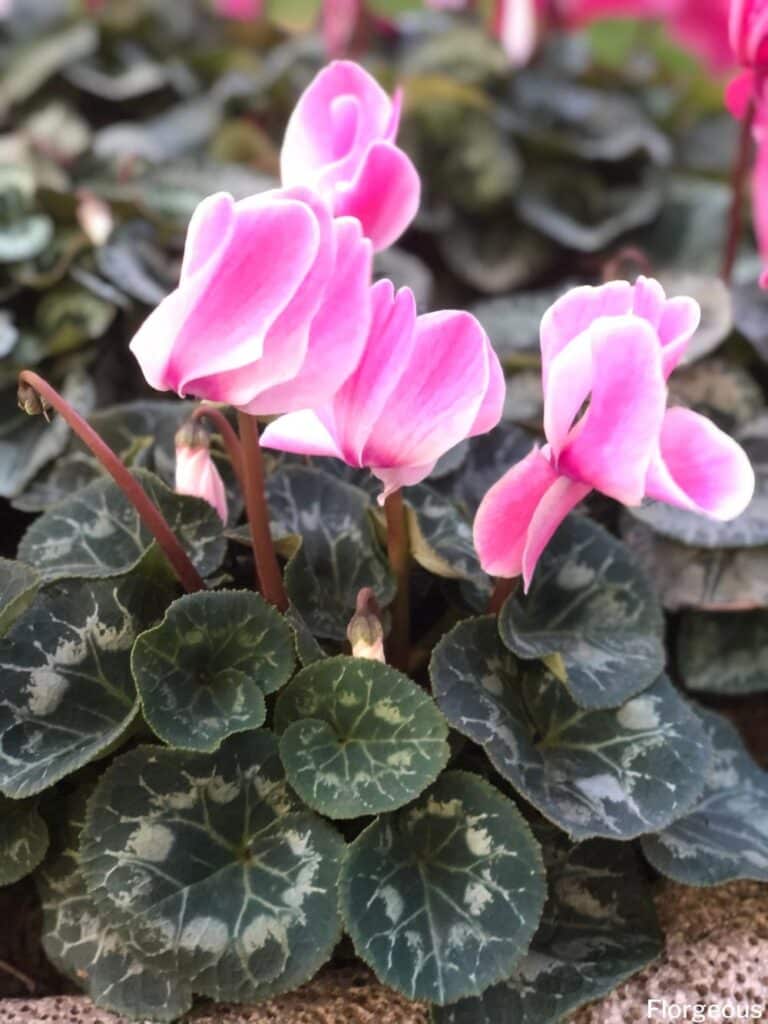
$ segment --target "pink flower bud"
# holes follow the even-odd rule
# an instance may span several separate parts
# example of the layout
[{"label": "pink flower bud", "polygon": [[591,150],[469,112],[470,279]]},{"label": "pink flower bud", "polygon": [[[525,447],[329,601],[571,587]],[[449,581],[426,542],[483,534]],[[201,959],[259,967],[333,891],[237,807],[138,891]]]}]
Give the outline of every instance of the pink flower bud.
[{"label": "pink flower bud", "polygon": [[182,428],[176,435],[176,454],[175,487],[176,492],[201,498],[208,502],[217,512],[223,523],[227,523],[228,507],[224,483],[210,453],[208,436],[205,430],[195,423]]},{"label": "pink flower bud", "polygon": [[666,380],[680,359],[701,318],[697,302],[685,297],[667,299],[658,281],[640,277],[634,285],[618,280],[598,288],[582,287],[568,292],[547,311],[541,324],[545,446],[535,449],[489,489],[479,508],[474,525],[475,544],[484,569],[493,576],[512,577],[522,574],[527,589],[541,553],[568,512],[594,488],[626,505],[638,505],[645,496],[721,520],[736,518],[749,505],[754,489],[754,472],[743,449],[705,417],[685,408],[666,409]]},{"label": "pink flower bud", "polygon": [[188,232],[179,286],[148,317],[130,345],[148,382],[155,388],[229,404],[253,414],[281,413],[306,406],[312,400],[326,401],[353,371],[364,345],[370,317],[371,243],[362,237],[360,226],[352,217],[333,220],[324,202],[306,188],[264,192],[236,203],[228,194],[217,194],[203,201],[193,215]]},{"label": "pink flower bud", "polygon": [[501,418],[504,395],[504,373],[485,333],[476,319],[466,312],[442,311],[417,317],[413,293],[405,287],[396,294],[390,281],[383,280],[372,287],[373,319],[367,343],[358,368],[328,404],[281,417],[266,428],[262,438],[264,446],[302,454],[334,456],[353,466],[370,468],[385,486],[384,495],[426,478],[441,455],[465,438],[491,430]]},{"label": "pink flower bud", "polygon": [[364,235],[371,239],[377,251],[389,246],[405,231],[417,212],[420,196],[420,179],[410,159],[394,144],[400,120],[401,96],[398,92],[392,100],[365,70],[353,62],[339,61],[329,65],[319,73],[300,98],[288,123],[281,153],[282,180],[285,186],[305,185],[319,193],[333,207],[334,216],[353,216],[361,223]]}]

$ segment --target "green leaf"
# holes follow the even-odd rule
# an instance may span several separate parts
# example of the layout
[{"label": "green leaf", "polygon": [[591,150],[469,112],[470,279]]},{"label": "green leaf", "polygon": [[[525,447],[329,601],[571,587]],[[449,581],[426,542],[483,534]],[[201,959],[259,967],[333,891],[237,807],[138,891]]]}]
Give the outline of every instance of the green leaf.
[{"label": "green leaf", "polygon": [[192,995],[183,978],[155,969],[139,954],[135,947],[109,925],[109,916],[101,913],[87,890],[79,864],[78,844],[81,831],[85,823],[87,790],[81,788],[63,800],[61,820],[53,833],[50,854],[36,878],[43,911],[42,945],[47,956],[58,969],[86,990],[97,1006],[138,1019],[175,1021],[191,1008]]},{"label": "green leaf", "polygon": [[53,354],[71,351],[88,341],[100,338],[110,326],[116,314],[116,307],[81,287],[67,285],[49,291],[38,305],[36,316],[36,329],[45,340],[49,352]]},{"label": "green leaf", "polygon": [[81,861],[88,887],[102,913],[161,971],[187,980],[196,993],[220,1000],[253,1001],[272,991],[294,988],[310,977],[328,957],[339,936],[336,887],[343,842],[332,827],[302,807],[286,784],[273,736],[263,730],[230,737],[215,755],[188,754],[157,747],[139,747],[118,758],[103,775],[89,803],[87,821],[82,834]]},{"label": "green leaf", "polygon": [[761,610],[736,614],[693,612],[683,613],[677,636],[677,665],[682,679],[689,690],[728,696],[737,696],[768,691],[768,613]]},{"label": "green leaf", "polygon": [[176,748],[213,752],[230,734],[260,727],[266,718],[265,695],[279,689],[290,677],[295,663],[293,633],[284,618],[257,594],[245,591],[217,591],[184,595],[169,607],[162,622],[137,638],[131,657],[131,666],[147,723],[163,741]]},{"label": "green leaf", "polygon": [[98,48],[99,36],[95,23],[85,20],[49,35],[35,39],[27,45],[17,49],[12,59],[5,64],[0,81],[0,117],[5,118],[8,108],[28,98],[50,77],[68,65],[91,55]]},{"label": "green leaf", "polygon": [[45,214],[31,214],[0,225],[0,263],[17,263],[38,256],[50,243],[53,237],[53,223]]},{"label": "green leaf", "polygon": [[447,229],[440,231],[436,238],[440,253],[447,266],[461,281],[486,294],[505,293],[528,285],[550,269],[557,259],[557,249],[552,242],[524,224],[511,213],[505,211],[504,216],[480,219],[476,216],[454,217]]},{"label": "green leaf", "polygon": [[280,694],[275,711],[275,727],[281,735],[280,751],[289,783],[310,807],[333,818],[349,818],[393,810],[412,800],[435,779],[448,760],[447,728],[444,719],[427,694],[407,677],[385,664],[360,658],[338,657],[323,660],[302,670]]},{"label": "green leaf", "polygon": [[490,593],[490,580],[481,567],[474,547],[471,524],[454,504],[429,485],[419,484],[408,488],[406,492],[406,508],[412,513],[409,519],[409,532],[412,554],[415,561],[429,572],[445,578],[469,580]]},{"label": "green leaf", "polygon": [[714,757],[705,772],[705,788],[700,800],[691,812],[658,834],[643,837],[642,849],[652,865],[663,874],[687,885],[717,885],[740,878],[768,882],[768,774],[757,766],[746,751],[738,731],[724,718],[713,712],[700,710],[699,714],[713,747]]},{"label": "green leaf", "polygon": [[29,606],[37,593],[40,583],[40,579],[36,571],[22,562],[0,558],[0,636],[4,635],[15,621]]},{"label": "green leaf", "polygon": [[698,273],[718,274],[720,270],[722,240],[726,233],[731,200],[731,189],[727,183],[686,175],[671,175],[668,180],[661,211],[654,223],[633,237],[642,250],[647,253],[653,265],[689,271],[694,266]]},{"label": "green leaf", "polygon": [[503,642],[521,658],[532,659],[559,653],[566,671],[565,685],[576,702],[587,708],[616,707],[651,684],[664,669],[663,616],[651,585],[634,562],[628,549],[601,527],[585,517],[571,516],[560,528],[540,559],[528,595],[509,598],[499,616],[499,628]]},{"label": "green leaf", "polygon": [[49,843],[48,830],[34,803],[26,801],[16,801],[0,797],[0,886],[12,884],[34,871],[44,858]]},{"label": "green leaf", "polygon": [[0,791],[16,799],[40,792],[99,756],[122,737],[137,714],[138,702],[130,668],[130,651],[137,634],[159,615],[168,597],[168,580],[139,571],[123,579],[97,582],[63,581],[45,588],[0,644]]},{"label": "green leaf", "polygon": [[576,838],[603,837],[624,840],[663,828],[688,811],[700,794],[710,747],[697,717],[663,675],[650,688],[617,710],[586,710],[576,705],[560,682],[541,663],[518,661],[498,639],[494,618],[486,617],[463,622],[443,638],[434,651],[430,669],[436,700],[452,727],[483,747],[497,771],[550,820]]},{"label": "green leaf", "polygon": [[[101,478],[43,514],[29,527],[19,546],[19,558],[36,566],[46,581],[72,577],[101,578],[120,575],[132,569],[142,558],[154,541],[134,507],[111,479]],[[177,495],[146,470],[138,470],[133,473],[163,513],[171,529],[179,539],[201,575],[206,576],[214,572],[222,562],[226,545],[220,520],[214,509],[204,500],[184,495]]]},{"label": "green leaf", "polygon": [[530,952],[519,962],[510,978],[487,990],[480,999],[469,999],[432,1011],[434,1024],[556,1024],[582,1005],[602,997],[661,954],[664,940],[658,926],[652,895],[637,855],[630,846],[599,839],[573,845],[554,828],[543,825],[534,827],[534,834],[542,844],[548,883],[549,896],[538,931],[532,940]]},{"label": "green leaf", "polygon": [[442,1005],[480,992],[508,975],[526,950],[539,921],[546,894],[540,850],[514,803],[481,779],[467,772],[446,772],[413,806],[376,820],[348,847],[341,874],[341,907],[347,929],[359,956],[373,968],[380,980],[408,996]]},{"label": "green leaf", "polygon": [[340,481],[319,470],[296,466],[284,466],[267,480],[267,491],[274,537],[300,536],[303,542],[286,569],[285,578],[287,590],[292,602],[315,636],[340,642],[345,641],[347,625],[354,611],[357,594],[364,586],[372,587],[381,605],[386,606],[394,595],[394,583],[375,536],[370,515],[371,504],[369,496],[358,488]]}]

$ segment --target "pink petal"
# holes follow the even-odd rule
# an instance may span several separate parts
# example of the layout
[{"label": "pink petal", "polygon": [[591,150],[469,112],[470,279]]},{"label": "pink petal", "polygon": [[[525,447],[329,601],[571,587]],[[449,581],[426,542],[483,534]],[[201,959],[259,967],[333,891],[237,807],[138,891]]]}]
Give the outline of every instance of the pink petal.
[{"label": "pink petal", "polygon": [[419,466],[410,465],[387,468],[372,468],[372,472],[384,485],[384,489],[377,499],[379,504],[383,505],[388,496],[401,488],[414,485],[424,480],[433,471],[436,461],[425,465]]},{"label": "pink petal", "polygon": [[753,209],[754,227],[759,249],[765,268],[760,282],[762,287],[766,287],[766,281],[768,277],[768,133],[760,135],[757,146],[753,176]]},{"label": "pink petal", "polygon": [[664,310],[666,299],[664,289],[658,281],[641,275],[637,279],[634,285],[632,311],[635,315],[644,319],[654,327],[658,328]]},{"label": "pink petal", "polygon": [[633,288],[627,281],[613,281],[599,287],[583,286],[570,290],[556,301],[545,313],[541,324],[540,335],[544,384],[546,389],[549,366],[552,360],[581,333],[589,328],[595,319],[602,316],[621,316],[631,312],[633,300]]},{"label": "pink petal", "polygon": [[176,448],[175,489],[177,493],[195,496],[207,501],[217,512],[223,523],[228,521],[228,507],[225,487],[220,474],[207,447],[193,447],[181,445]]},{"label": "pink petal", "polygon": [[588,328],[578,335],[550,361],[544,385],[544,413],[543,422],[545,435],[557,460],[565,444],[575,419],[591,389],[593,378],[593,349],[591,332]]},{"label": "pink petal", "polygon": [[362,159],[354,179],[348,183],[339,184],[336,189],[335,214],[355,217],[362,223],[364,232],[373,242],[375,250],[379,251],[394,243],[411,223],[419,207],[421,186],[418,173],[407,155],[390,142],[376,142],[371,145]]},{"label": "pink petal", "polygon": [[305,358],[298,372],[288,380],[265,389],[243,408],[254,414],[272,414],[321,405],[331,399],[355,369],[363,352],[369,328],[371,313],[370,280],[372,269],[372,249],[370,241],[362,236],[361,227],[355,219],[343,218],[334,221],[333,229],[336,239],[336,253],[332,276],[321,305],[310,326]]},{"label": "pink petal", "polygon": [[506,395],[506,382],[505,375],[498,357],[489,340],[486,349],[486,356],[488,364],[489,376],[488,384],[479,410],[467,436],[471,437],[483,434],[488,432],[497,426],[502,417]]},{"label": "pink petal", "polygon": [[660,431],[666,403],[666,388],[662,372],[661,357],[657,334],[646,321],[635,317],[599,320],[592,329],[594,374],[590,404],[583,418],[574,429],[570,440],[559,456],[557,469],[571,477],[586,483],[625,504],[637,504],[642,500],[648,468]]},{"label": "pink petal", "polygon": [[234,20],[247,21],[255,20],[263,15],[263,0],[214,0],[214,5],[216,10],[220,15]]},{"label": "pink petal", "polygon": [[326,424],[323,423],[316,413],[309,409],[285,414],[267,425],[261,436],[261,445],[264,447],[307,456],[323,456],[343,458]]},{"label": "pink petal", "polygon": [[408,365],[415,343],[416,309],[415,299],[410,289],[404,288],[395,294],[392,282],[382,279],[371,288],[372,319],[368,338],[361,360],[355,371],[335,396],[332,405],[332,417],[337,438],[348,462],[353,465],[362,466],[363,451],[374,425],[383,412],[390,395]]},{"label": "pink petal", "polygon": [[751,101],[755,93],[756,84],[754,72],[746,69],[728,84],[725,95],[725,104],[732,116],[738,120],[742,120],[746,115]]},{"label": "pink petal", "polygon": [[323,0],[323,36],[329,57],[337,57],[343,55],[348,49],[354,36],[361,9],[361,0]]},{"label": "pink petal", "polygon": [[226,249],[232,234],[236,217],[235,204],[231,195],[227,193],[216,193],[202,200],[195,209],[188,225],[180,277],[182,281],[201,270],[211,261],[216,259],[222,250]]},{"label": "pink petal", "polygon": [[494,24],[495,32],[510,60],[512,67],[517,68],[524,67],[530,60],[536,47],[537,37],[536,12],[533,0],[496,0]]},{"label": "pink petal", "polygon": [[534,448],[526,457],[514,466],[487,492],[478,509],[474,523],[474,544],[483,569],[492,576],[511,578],[521,575],[529,528],[539,503],[558,478],[557,472],[541,450]]},{"label": "pink petal", "polygon": [[658,327],[658,334],[662,347],[662,366],[665,379],[667,379],[683,357],[689,343],[699,326],[701,319],[701,310],[697,301],[687,296],[676,296],[666,301]]},{"label": "pink petal", "polygon": [[681,508],[705,514],[715,519],[727,521],[738,516],[746,509],[754,493],[755,476],[747,455],[736,442],[706,418],[688,409],[677,407],[668,410],[663,423],[660,446],[649,468],[646,487],[647,496]]},{"label": "pink petal", "polygon": [[433,463],[447,450],[467,437],[479,413],[489,386],[490,375],[487,351],[488,339],[478,321],[467,312],[442,311],[417,317],[411,357],[373,428],[363,454],[363,462],[374,469],[398,466],[423,466]]},{"label": "pink petal", "polygon": [[524,592],[528,592],[535,568],[542,553],[562,522],[571,510],[591,492],[591,486],[571,479],[562,475],[553,483],[542,497],[535,510],[529,526],[522,561]]}]

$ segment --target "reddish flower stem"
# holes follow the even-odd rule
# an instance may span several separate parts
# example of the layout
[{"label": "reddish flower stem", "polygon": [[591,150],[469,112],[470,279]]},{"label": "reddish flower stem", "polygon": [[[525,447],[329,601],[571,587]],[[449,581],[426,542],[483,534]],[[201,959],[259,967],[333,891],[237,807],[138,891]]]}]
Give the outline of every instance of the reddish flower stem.
[{"label": "reddish flower stem", "polygon": [[246,489],[242,446],[236,432],[224,414],[218,408],[205,404],[201,404],[195,408],[190,417],[193,422],[204,419],[209,421],[221,437],[230,459],[234,471],[244,495]]},{"label": "reddish flower stem", "polygon": [[286,595],[280,570],[270,532],[269,515],[265,492],[263,455],[259,442],[258,420],[254,417],[239,410],[238,415],[244,483],[244,491],[253,552],[257,585],[265,598],[281,611],[286,611],[289,602]]},{"label": "reddish flower stem", "polygon": [[23,388],[31,389],[39,404],[39,408],[31,410],[44,412],[47,405],[56,410],[111,476],[134,507],[142,521],[152,534],[167,558],[175,574],[187,592],[191,593],[205,589],[205,583],[159,509],[138,481],[119,458],[97,433],[51,385],[36,373],[26,370],[19,375],[20,393],[20,404],[29,411],[30,399],[22,403]]},{"label": "reddish flower stem", "polygon": [[755,112],[755,103],[753,98],[750,102],[742,122],[740,136],[731,178],[732,200],[730,209],[728,229],[726,237],[721,274],[722,279],[726,284],[730,285],[743,227],[743,207],[752,152],[752,131]]},{"label": "reddish flower stem", "polygon": [[401,490],[396,490],[385,499],[384,507],[387,532],[387,547],[390,566],[396,580],[396,594],[390,609],[392,622],[388,645],[389,662],[395,667],[404,671],[408,663],[410,640],[410,549],[405,509]]},{"label": "reddish flower stem", "polygon": [[504,578],[498,578],[495,583],[489,602],[487,612],[493,615],[498,615],[502,607],[506,601],[516,590],[519,582],[519,578],[508,579]]}]

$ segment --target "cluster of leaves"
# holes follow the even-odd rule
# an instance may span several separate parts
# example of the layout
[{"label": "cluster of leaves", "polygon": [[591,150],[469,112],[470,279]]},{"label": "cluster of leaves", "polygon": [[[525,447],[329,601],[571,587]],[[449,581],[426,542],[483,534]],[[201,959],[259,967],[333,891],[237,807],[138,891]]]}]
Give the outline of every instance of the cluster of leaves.
[{"label": "cluster of leaves", "polygon": [[[394,593],[371,479],[334,462],[278,457],[270,465],[268,499],[291,605],[284,617],[247,588],[252,571],[230,469],[231,521],[225,527],[206,503],[172,493],[173,435],[188,412],[181,403],[132,397],[126,341],[133,323],[172,286],[183,228],[196,201],[220,187],[242,196],[268,185],[284,116],[323,55],[315,38],[217,22],[201,6],[115,2],[100,22],[72,19],[51,1],[21,5],[3,40],[0,115],[17,123],[0,183],[1,382],[10,388],[20,365],[39,365],[86,411],[100,397],[90,422],[142,480],[211,589],[184,597],[133,508],[59,423],[2,420],[0,490],[26,518],[17,560],[0,562],[0,883],[33,874],[44,909],[43,944],[51,960],[104,1006],[135,1017],[174,1020],[196,997],[254,1002],[298,986],[330,958],[343,931],[385,984],[433,1004],[434,1024],[549,1024],[604,993],[657,956],[662,946],[649,886],[653,871],[692,885],[768,876],[768,783],[732,726],[701,703],[768,690],[768,450],[764,398],[766,343],[759,296],[746,284],[730,293],[713,279],[727,203],[709,93],[692,89],[690,70],[650,37],[645,61],[631,62],[597,34],[592,59],[582,40],[555,41],[532,70],[510,77],[499,49],[473,26],[431,14],[409,16],[393,53],[371,55],[377,71],[406,83],[406,140],[426,181],[426,211],[406,244],[381,256],[381,272],[415,288],[425,308],[434,290],[474,305],[509,371],[507,412],[500,428],[449,453],[428,482],[406,490],[413,570],[414,641],[408,673],[347,654],[346,631],[360,588],[371,587],[385,609]],[[615,242],[639,246],[670,292],[695,294],[706,308],[690,365],[675,375],[676,398],[713,416],[748,446],[760,479],[758,497],[742,519],[723,528],[656,505],[617,515],[606,503],[568,519],[543,558],[528,597],[511,596],[497,620],[484,614],[491,587],[471,547],[471,518],[486,488],[530,448],[541,419],[535,336],[541,313],[568,283],[595,275]],[[89,200],[105,203],[115,226],[103,245],[88,237]]]}]

